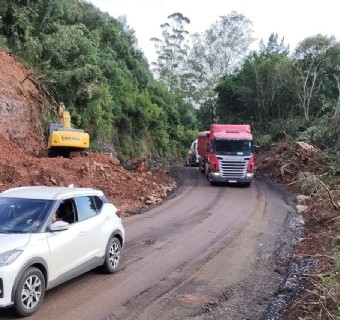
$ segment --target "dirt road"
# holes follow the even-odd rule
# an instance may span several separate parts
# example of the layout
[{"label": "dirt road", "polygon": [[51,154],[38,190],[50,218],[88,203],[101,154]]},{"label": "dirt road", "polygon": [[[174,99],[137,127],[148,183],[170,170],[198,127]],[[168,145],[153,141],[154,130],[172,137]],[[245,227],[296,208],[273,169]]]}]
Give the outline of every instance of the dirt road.
[{"label": "dirt road", "polygon": [[[258,179],[250,188],[231,186],[212,186],[196,168],[179,168],[178,175],[183,183],[179,194],[156,208],[142,214],[124,218],[123,222],[126,228],[127,238],[121,269],[116,275],[104,275],[97,271],[93,271],[48,292],[41,309],[29,319],[69,320],[74,319],[92,320],[117,319],[121,320],[136,319],[146,320],[167,319],[262,319],[270,298],[277,289],[282,279],[282,270],[285,259],[289,256],[292,242],[296,236],[289,228],[294,211],[281,195],[269,188]],[[12,311],[6,309],[1,319],[13,319]]]}]

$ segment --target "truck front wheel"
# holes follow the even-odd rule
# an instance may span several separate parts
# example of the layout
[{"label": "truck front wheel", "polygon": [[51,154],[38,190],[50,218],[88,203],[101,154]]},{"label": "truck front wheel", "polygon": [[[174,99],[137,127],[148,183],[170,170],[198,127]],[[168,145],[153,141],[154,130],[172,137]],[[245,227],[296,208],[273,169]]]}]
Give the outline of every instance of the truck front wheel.
[{"label": "truck front wheel", "polygon": [[208,180],[209,178],[209,165],[206,164],[205,167],[205,176]]},{"label": "truck front wheel", "polygon": [[200,159],[199,161],[199,165],[198,163],[199,169],[199,171],[202,173],[204,173],[204,168],[203,163]]}]

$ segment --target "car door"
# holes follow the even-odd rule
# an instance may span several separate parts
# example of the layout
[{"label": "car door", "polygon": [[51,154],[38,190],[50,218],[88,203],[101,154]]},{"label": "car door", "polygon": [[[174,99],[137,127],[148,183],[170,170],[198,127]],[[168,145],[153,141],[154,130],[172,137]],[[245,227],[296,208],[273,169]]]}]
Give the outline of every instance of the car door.
[{"label": "car door", "polygon": [[81,221],[85,235],[83,239],[83,244],[86,249],[86,258],[89,267],[97,265],[101,262],[104,255],[105,250],[109,235],[104,232],[105,216],[99,213],[98,206],[95,200],[95,196],[80,196],[75,199]]},{"label": "car door", "polygon": [[87,250],[84,244],[84,237],[86,233],[84,230],[85,227],[79,216],[77,209],[75,205],[75,201],[73,198],[63,200],[73,205],[74,214],[74,218],[69,225],[67,230],[59,231],[49,232],[47,237],[50,250],[50,256],[49,279],[52,283],[59,283],[85,272]]}]

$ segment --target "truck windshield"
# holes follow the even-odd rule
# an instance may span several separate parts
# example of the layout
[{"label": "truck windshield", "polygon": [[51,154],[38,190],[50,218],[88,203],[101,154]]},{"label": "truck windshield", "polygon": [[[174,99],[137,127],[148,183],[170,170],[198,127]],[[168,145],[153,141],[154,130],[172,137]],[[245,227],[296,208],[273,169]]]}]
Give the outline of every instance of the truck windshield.
[{"label": "truck windshield", "polygon": [[217,156],[218,155],[251,155],[252,151],[252,142],[248,140],[220,140],[216,139],[214,142],[214,150]]}]

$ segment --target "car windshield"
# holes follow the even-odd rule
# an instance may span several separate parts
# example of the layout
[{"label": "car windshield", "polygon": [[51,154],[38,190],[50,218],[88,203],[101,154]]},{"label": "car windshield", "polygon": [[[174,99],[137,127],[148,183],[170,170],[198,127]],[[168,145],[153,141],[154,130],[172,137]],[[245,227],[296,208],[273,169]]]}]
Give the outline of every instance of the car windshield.
[{"label": "car windshield", "polygon": [[53,201],[49,200],[30,199],[18,198],[0,197],[0,233],[32,233],[36,231],[41,224],[45,217]]},{"label": "car windshield", "polygon": [[217,155],[251,155],[252,151],[252,142],[248,140],[220,140],[216,139],[214,142],[214,150]]}]

